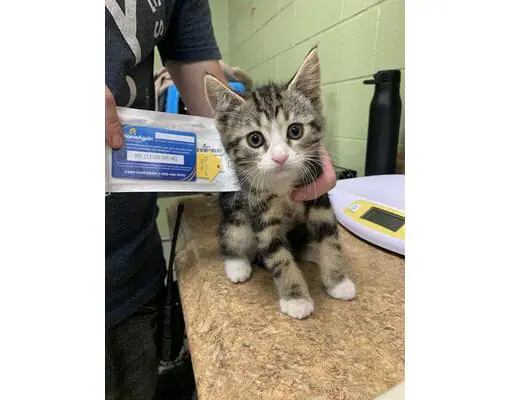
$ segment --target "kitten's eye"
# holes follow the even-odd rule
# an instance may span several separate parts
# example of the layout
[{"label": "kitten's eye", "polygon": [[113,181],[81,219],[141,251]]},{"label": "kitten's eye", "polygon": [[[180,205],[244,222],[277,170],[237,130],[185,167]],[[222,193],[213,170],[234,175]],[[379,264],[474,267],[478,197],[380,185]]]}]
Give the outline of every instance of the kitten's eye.
[{"label": "kitten's eye", "polygon": [[264,144],[264,139],[263,135],[259,132],[251,132],[247,137],[247,141],[250,146],[254,148],[258,148]]},{"label": "kitten's eye", "polygon": [[289,139],[296,140],[302,137],[302,136],[304,132],[303,125],[299,123],[292,123],[294,124],[289,125],[287,132],[287,136]]}]

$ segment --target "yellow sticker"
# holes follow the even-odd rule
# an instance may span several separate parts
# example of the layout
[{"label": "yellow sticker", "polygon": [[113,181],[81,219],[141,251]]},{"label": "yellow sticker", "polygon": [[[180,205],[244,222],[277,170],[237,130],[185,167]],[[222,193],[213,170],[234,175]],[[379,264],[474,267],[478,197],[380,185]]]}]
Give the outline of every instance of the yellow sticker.
[{"label": "yellow sticker", "polygon": [[209,182],[213,181],[218,174],[221,168],[221,159],[214,154],[210,151],[206,152],[201,152],[197,153],[197,178],[204,178],[209,180]]}]

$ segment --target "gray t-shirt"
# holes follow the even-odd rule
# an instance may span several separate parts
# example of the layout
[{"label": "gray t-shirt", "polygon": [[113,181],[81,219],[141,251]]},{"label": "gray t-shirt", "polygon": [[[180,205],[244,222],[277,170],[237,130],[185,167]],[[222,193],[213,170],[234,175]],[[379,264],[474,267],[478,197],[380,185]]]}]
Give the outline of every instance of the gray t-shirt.
[{"label": "gray t-shirt", "polygon": [[[186,62],[221,59],[220,53],[214,36],[208,0],[105,0],[105,83],[113,93],[117,106],[154,110],[155,96],[153,72],[154,49],[157,45],[163,62],[168,60]],[[111,194],[105,198],[105,275],[106,297],[106,328],[116,324],[135,311],[154,296],[161,286],[165,268],[156,222],[157,210],[156,202],[157,196],[153,193],[132,193],[128,194]]]}]

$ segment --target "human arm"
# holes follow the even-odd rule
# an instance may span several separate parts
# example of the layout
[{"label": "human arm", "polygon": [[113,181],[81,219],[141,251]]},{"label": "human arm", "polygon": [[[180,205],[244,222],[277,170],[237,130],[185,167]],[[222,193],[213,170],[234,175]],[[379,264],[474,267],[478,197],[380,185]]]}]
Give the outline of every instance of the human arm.
[{"label": "human arm", "polygon": [[213,111],[210,107],[205,96],[204,77],[206,73],[212,74],[223,83],[227,83],[222,69],[218,60],[222,58],[214,36],[208,0],[178,0],[174,6],[168,30],[163,38],[157,45],[162,59],[179,91],[184,103],[191,114],[208,117],[213,117]]},{"label": "human arm", "polygon": [[222,68],[217,60],[208,60],[191,63],[169,61],[166,64],[171,76],[179,91],[180,95],[190,114],[205,117],[213,117],[213,112],[206,98],[204,84],[204,77],[206,73],[211,74],[225,84],[227,83]]}]

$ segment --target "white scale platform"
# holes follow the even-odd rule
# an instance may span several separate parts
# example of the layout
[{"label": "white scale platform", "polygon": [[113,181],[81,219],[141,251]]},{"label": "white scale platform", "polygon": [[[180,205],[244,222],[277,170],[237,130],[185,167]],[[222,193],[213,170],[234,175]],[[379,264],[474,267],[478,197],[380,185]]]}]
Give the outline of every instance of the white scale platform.
[{"label": "white scale platform", "polygon": [[377,246],[405,256],[405,175],[379,175],[373,176],[339,180],[334,189],[329,192],[329,196],[338,220],[344,227],[357,236]]}]

